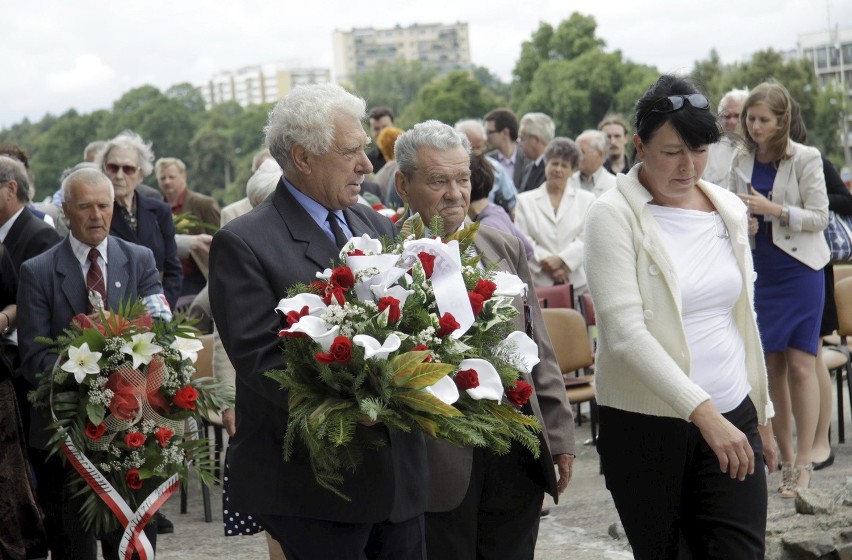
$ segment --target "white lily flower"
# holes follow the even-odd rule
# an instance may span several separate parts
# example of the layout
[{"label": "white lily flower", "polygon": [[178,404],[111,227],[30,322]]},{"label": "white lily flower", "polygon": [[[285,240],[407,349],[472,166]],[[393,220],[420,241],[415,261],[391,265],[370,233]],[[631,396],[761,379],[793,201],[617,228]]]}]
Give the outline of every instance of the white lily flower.
[{"label": "white lily flower", "polygon": [[401,339],[395,334],[391,333],[386,339],[385,342],[380,344],[378,340],[368,335],[356,335],[351,339],[355,345],[365,348],[365,359],[377,359],[386,360],[389,354],[398,350],[401,344]]},{"label": "white lily flower", "polygon": [[526,284],[516,275],[502,271],[498,271],[494,274],[493,281],[496,285],[496,289],[493,295],[500,296],[504,296],[513,297],[526,294],[528,289]]},{"label": "white lily flower", "polygon": [[508,351],[516,356],[515,365],[519,367],[519,370],[525,373],[531,373],[534,366],[538,364],[540,360],[538,352],[538,346],[531,338],[521,331],[513,331],[507,338],[498,345],[499,349]]},{"label": "white lily flower", "polygon": [[458,365],[458,370],[474,369],[477,373],[479,383],[478,387],[466,390],[469,396],[475,400],[493,400],[499,403],[502,399],[504,390],[500,376],[492,364],[485,360],[475,359],[465,359]]},{"label": "white lily flower", "polygon": [[437,382],[431,386],[425,387],[423,390],[428,393],[431,394],[446,404],[451,405],[458,401],[459,397],[459,391],[454,381],[448,376],[444,376]]},{"label": "white lily flower", "polygon": [[140,365],[149,363],[154,355],[162,351],[162,348],[152,342],[155,335],[153,332],[132,335],[130,342],[127,342],[119,349],[124,353],[131,356],[134,368],[138,368]]},{"label": "white lily flower", "polygon": [[285,315],[289,312],[293,311],[300,312],[306,305],[308,308],[308,315],[316,317],[322,317],[328,308],[319,295],[306,293],[302,293],[290,298],[284,298],[280,300],[278,305],[275,309]]},{"label": "white lily flower", "polygon": [[194,364],[198,358],[198,353],[203,347],[203,343],[193,336],[187,337],[176,336],[174,341],[170,346],[171,349],[177,350],[180,354],[183,360],[189,360]]},{"label": "white lily flower", "polygon": [[68,360],[62,364],[61,369],[67,372],[74,374],[75,380],[81,384],[87,375],[94,375],[100,372],[99,360],[102,356],[101,352],[91,352],[88,343],[84,343],[79,347],[70,346],[68,350]]},{"label": "white lily flower", "polygon": [[322,347],[323,352],[328,352],[335,337],[338,335],[339,329],[336,325],[330,328],[328,324],[320,318],[307,315],[284,331],[289,332],[298,332],[305,333],[318,344]]}]

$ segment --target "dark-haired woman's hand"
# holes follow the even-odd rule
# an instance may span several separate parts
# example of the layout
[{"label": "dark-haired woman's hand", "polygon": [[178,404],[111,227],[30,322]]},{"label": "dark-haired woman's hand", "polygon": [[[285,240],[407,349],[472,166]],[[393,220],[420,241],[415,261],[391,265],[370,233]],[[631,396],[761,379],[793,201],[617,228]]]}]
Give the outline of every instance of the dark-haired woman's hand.
[{"label": "dark-haired woman's hand", "polygon": [[699,429],[703,438],[714,452],[719,460],[720,471],[729,473],[731,478],[736,478],[742,481],[746,476],[754,473],[755,460],[753,451],[746,435],[729,421],[707,400],[700,404],[691,414],[690,419]]}]

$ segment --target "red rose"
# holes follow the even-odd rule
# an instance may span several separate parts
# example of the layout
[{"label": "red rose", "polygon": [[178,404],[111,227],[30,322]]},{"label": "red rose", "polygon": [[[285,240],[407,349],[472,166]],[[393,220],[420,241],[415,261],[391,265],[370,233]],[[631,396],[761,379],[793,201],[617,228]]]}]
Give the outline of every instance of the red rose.
[{"label": "red rose", "polygon": [[425,252],[421,252],[417,255],[423,267],[426,278],[430,278],[433,272],[434,266],[435,256],[431,254]]},{"label": "red rose", "polygon": [[400,218],[400,215],[398,214],[394,214],[390,219],[392,223],[397,223]]},{"label": "red rose", "polygon": [[299,321],[302,317],[309,315],[309,306],[305,305],[298,311],[293,310],[286,313],[286,318],[289,326],[291,326]]},{"label": "red rose", "polygon": [[[428,347],[423,344],[419,344],[412,349],[414,351],[424,351],[429,350]],[[431,354],[424,359],[424,363],[428,363],[432,361],[432,359]]]},{"label": "red rose", "polygon": [[165,448],[169,440],[173,437],[174,433],[173,431],[163,427],[159,427],[154,431],[154,436],[157,440],[161,446]]},{"label": "red rose", "polygon": [[438,337],[446,337],[460,327],[460,325],[451,313],[447,312],[439,318],[439,330],[437,334]]},{"label": "red rose", "polygon": [[484,298],[481,294],[474,292],[468,292],[469,299],[472,309],[474,316],[478,316],[482,311],[484,302]]},{"label": "red rose", "polygon": [[198,393],[195,388],[190,385],[187,385],[176,392],[173,398],[173,403],[177,406],[181,408],[193,410],[196,408],[196,401],[198,397]]},{"label": "red rose", "polygon": [[492,297],[495,290],[497,286],[493,281],[485,279],[479,279],[473,291],[478,294],[482,296],[484,301],[488,300]]},{"label": "red rose", "polygon": [[341,266],[332,270],[330,281],[333,286],[338,287],[346,291],[347,291],[353,287],[355,283],[355,279],[351,269],[345,266]]},{"label": "red rose", "polygon": [[105,433],[107,429],[103,422],[96,426],[90,421],[87,424],[85,431],[85,435],[90,439],[96,441],[100,439]]},{"label": "red rose", "polygon": [[372,205],[372,209],[377,210],[377,211],[380,210],[385,209],[385,206],[383,204],[379,203]]},{"label": "red rose", "polygon": [[124,441],[127,446],[131,448],[138,448],[145,444],[146,438],[141,432],[128,432],[124,437]]},{"label": "red rose", "polygon": [[388,309],[388,323],[391,324],[396,323],[400,318],[401,313],[399,304],[401,304],[399,300],[390,296],[386,296],[379,299],[378,304],[378,310],[380,313],[387,309]]},{"label": "red rose", "polygon": [[358,249],[356,249],[349,251],[346,256],[365,256],[365,254],[362,250]]},{"label": "red rose", "polygon": [[307,336],[306,333],[300,332],[293,332],[282,329],[283,330],[279,330],[278,335],[279,337],[283,337],[302,338]]},{"label": "red rose", "polygon": [[113,396],[110,402],[109,407],[111,413],[121,420],[131,420],[137,417],[141,408],[139,391],[116,372],[109,376],[105,388],[113,391]]},{"label": "red rose", "polygon": [[328,353],[321,353],[319,352],[315,354],[316,359],[321,363],[347,363],[351,358],[352,343],[346,336],[339,336],[334,339],[331,345]]},{"label": "red rose", "polygon": [[475,388],[479,386],[478,373],[473,369],[458,371],[454,379],[458,389],[462,391]]},{"label": "red rose", "polygon": [[524,381],[518,380],[515,387],[516,388],[506,389],[505,393],[508,400],[515,405],[519,407],[527,403],[532,394],[532,387]]},{"label": "red rose", "polygon": [[332,299],[336,301],[338,305],[343,306],[346,302],[343,288],[337,287],[331,287],[326,289],[325,295],[323,296],[323,300],[326,305],[331,305]]},{"label": "red rose", "polygon": [[127,471],[125,477],[125,481],[128,487],[133,490],[137,490],[142,488],[143,484],[142,480],[140,477],[140,473],[139,469],[132,468]]}]

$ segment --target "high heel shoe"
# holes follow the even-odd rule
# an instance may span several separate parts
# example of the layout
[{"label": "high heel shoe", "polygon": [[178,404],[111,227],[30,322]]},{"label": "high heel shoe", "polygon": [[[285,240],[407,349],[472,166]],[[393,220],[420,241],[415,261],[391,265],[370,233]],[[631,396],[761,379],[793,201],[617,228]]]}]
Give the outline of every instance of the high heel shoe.
[{"label": "high heel shoe", "polygon": [[821,470],[830,466],[835,462],[835,456],[833,448],[830,451],[829,455],[826,460],[818,462],[813,462],[813,470],[816,471]]},{"label": "high heel shoe", "polygon": [[798,473],[796,467],[789,463],[782,463],[781,468],[782,480],[778,490],[782,498],[792,498],[796,496],[796,485],[798,477]]},{"label": "high heel shoe", "polygon": [[[810,463],[806,465],[796,466],[796,486],[795,490],[797,491],[800,489],[805,489],[809,488],[814,468],[813,469],[813,464]],[[807,474],[807,479],[804,484],[799,484],[803,474]]]}]

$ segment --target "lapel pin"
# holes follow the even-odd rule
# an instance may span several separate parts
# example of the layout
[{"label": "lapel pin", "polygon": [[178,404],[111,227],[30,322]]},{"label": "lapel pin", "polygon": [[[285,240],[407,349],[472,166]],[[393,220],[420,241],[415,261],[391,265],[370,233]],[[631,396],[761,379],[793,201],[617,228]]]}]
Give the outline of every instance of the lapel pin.
[{"label": "lapel pin", "polygon": [[121,282],[117,281],[116,280],[115,285],[116,288],[120,288],[121,286]]}]

